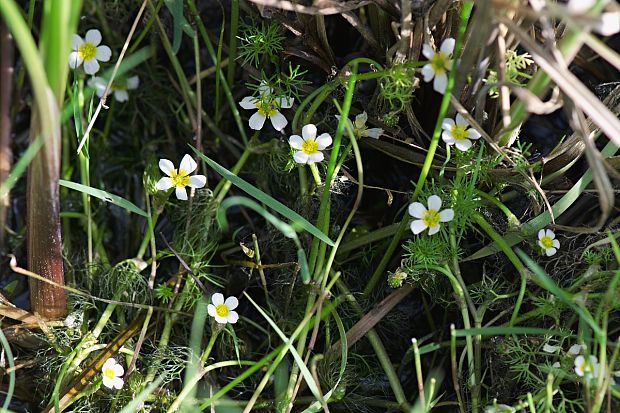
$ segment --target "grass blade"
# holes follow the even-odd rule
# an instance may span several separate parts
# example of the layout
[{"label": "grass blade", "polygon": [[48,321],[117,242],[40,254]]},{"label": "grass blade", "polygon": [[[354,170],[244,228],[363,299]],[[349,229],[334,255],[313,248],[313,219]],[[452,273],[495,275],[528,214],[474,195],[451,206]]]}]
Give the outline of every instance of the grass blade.
[{"label": "grass blade", "polygon": [[148,218],[148,214],[131,202],[121,197],[96,188],[94,188],[70,181],[60,180],[59,183],[60,185],[95,197],[107,202],[109,202],[125,209],[129,211]]}]

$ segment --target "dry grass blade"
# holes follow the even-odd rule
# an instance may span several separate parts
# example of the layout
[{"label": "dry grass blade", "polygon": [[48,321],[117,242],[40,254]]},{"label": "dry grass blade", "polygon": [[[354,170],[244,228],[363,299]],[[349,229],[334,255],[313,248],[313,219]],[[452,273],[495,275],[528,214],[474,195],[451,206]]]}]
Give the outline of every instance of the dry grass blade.
[{"label": "dry grass blade", "polygon": [[313,14],[332,15],[354,10],[373,3],[373,1],[367,0],[353,0],[345,2],[337,2],[329,0],[320,0],[316,2],[317,6],[305,6],[293,3],[294,2],[283,0],[248,0],[258,5],[270,7],[287,11],[292,11],[305,14]]}]

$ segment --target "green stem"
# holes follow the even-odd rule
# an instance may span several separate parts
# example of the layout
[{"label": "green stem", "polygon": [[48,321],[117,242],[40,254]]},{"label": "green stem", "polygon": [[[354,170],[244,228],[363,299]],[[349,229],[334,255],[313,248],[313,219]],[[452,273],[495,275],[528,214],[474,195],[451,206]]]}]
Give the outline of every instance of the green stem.
[{"label": "green stem", "polygon": [[310,163],[309,166],[316,184],[317,186],[321,186],[322,184],[321,178],[317,167],[315,163]]}]

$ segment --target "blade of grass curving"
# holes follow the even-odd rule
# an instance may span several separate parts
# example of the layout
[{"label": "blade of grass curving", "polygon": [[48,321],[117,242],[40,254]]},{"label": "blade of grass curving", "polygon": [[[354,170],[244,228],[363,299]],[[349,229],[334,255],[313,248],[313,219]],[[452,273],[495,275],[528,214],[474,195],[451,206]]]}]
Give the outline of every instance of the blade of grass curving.
[{"label": "blade of grass curving", "polygon": [[518,248],[516,252],[524,263],[529,267],[533,274],[531,279],[538,285],[551,293],[580,316],[580,318],[590,326],[597,336],[604,334],[604,333],[590,314],[584,304],[580,304],[575,301],[572,295],[560,287],[547,275],[542,267],[541,267],[525,253]]},{"label": "blade of grass curving", "polygon": [[131,202],[121,197],[102,190],[66,180],[59,180],[60,185],[95,197],[107,202],[109,202],[125,209],[129,211],[148,218],[148,214]]},{"label": "blade of grass curving", "polygon": [[152,382],[133,398],[119,413],[132,413],[141,411],[143,407],[143,403],[159,386],[163,381],[166,375],[160,375],[156,380]]},{"label": "blade of grass curving", "polygon": [[194,33],[191,27],[183,15],[183,0],[164,0],[164,3],[170,12],[173,18],[173,39],[172,48],[175,55],[177,54],[180,48],[183,30],[188,36],[193,37]]},{"label": "blade of grass curving", "polygon": [[[592,181],[593,177],[592,172],[589,168],[569,191],[553,205],[553,214],[556,219],[570,207],[579,197]],[[512,232],[505,235],[503,237],[509,247],[514,246],[525,238],[530,236],[551,223],[551,216],[549,211],[545,211],[525,224],[521,228],[521,232]],[[466,258],[461,261],[468,261],[483,258],[501,251],[496,243],[492,243],[475,252],[475,253]],[[608,158],[614,155],[618,151],[618,147],[610,140],[605,147],[600,151],[603,158]]]},{"label": "blade of grass curving", "polygon": [[262,207],[262,206],[251,199],[239,196],[234,196],[228,198],[222,202],[217,213],[217,221],[223,228],[227,227],[226,210],[232,206],[241,205],[252,209],[261,215],[285,236],[293,240],[297,248],[297,254],[303,282],[306,284],[310,281],[310,276],[306,256],[298,237],[294,227],[282,221]]},{"label": "blade of grass curving", "polygon": [[11,400],[14,392],[16,380],[15,367],[14,360],[10,346],[8,340],[0,328],[0,343],[4,351],[7,362],[10,369],[9,378],[8,388],[4,397],[3,409],[7,409],[10,405]]},{"label": "blade of grass curving", "polygon": [[311,373],[308,369],[303,360],[293,345],[292,340],[285,335],[279,328],[277,325],[248,294],[244,292],[245,296],[250,302],[272,327],[280,337],[288,348],[300,370],[309,388],[316,399],[322,404],[325,404],[324,399]]},{"label": "blade of grass curving", "polygon": [[[343,377],[347,367],[348,347],[345,328],[340,317],[334,309],[331,313],[337,326],[340,337],[341,347],[340,366],[338,378],[332,388],[326,393],[324,397],[326,401],[329,401],[332,396],[338,391],[338,387]],[[303,413],[315,413],[320,411],[323,407],[319,401],[316,401],[303,411]]]},{"label": "blade of grass curving", "polygon": [[318,238],[330,246],[334,246],[334,242],[326,235],[300,215],[246,181],[235,175],[231,172],[199,151],[191,145],[189,145],[199,157],[205,161],[210,166],[223,177],[242,190],[278,213],[291,220],[291,226],[296,229],[301,228]]},{"label": "blade of grass curving", "polygon": [[486,336],[511,335],[522,335],[533,334],[550,335],[564,337],[571,335],[565,331],[545,329],[546,328],[522,327],[501,327],[488,327],[474,328],[455,330],[455,337],[464,337],[477,335]]}]

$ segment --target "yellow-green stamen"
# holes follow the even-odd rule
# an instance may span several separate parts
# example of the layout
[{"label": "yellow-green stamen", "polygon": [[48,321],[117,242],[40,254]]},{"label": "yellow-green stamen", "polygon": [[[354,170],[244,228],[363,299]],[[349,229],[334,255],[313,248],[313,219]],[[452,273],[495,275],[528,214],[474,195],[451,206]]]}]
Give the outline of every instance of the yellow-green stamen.
[{"label": "yellow-green stamen", "polygon": [[259,114],[267,118],[269,118],[276,114],[278,111],[273,102],[269,102],[264,100],[262,101],[260,100],[256,102],[257,109]]},{"label": "yellow-green stamen", "polygon": [[311,139],[307,139],[302,143],[301,147],[301,151],[309,155],[316,153],[318,150],[318,144],[315,140]]},{"label": "yellow-green stamen", "polygon": [[455,140],[459,141],[464,140],[469,138],[469,133],[467,125],[463,125],[455,124],[451,129],[452,136]]},{"label": "yellow-green stamen", "polygon": [[227,317],[230,311],[229,311],[228,307],[224,304],[220,304],[215,307],[216,314],[220,317]]},{"label": "yellow-green stamen", "polygon": [[431,59],[431,66],[435,75],[441,75],[447,72],[450,68],[451,63],[448,55],[443,52],[436,52]]},{"label": "yellow-green stamen", "polygon": [[103,376],[109,379],[113,379],[117,376],[116,375],[114,370],[110,368],[106,368],[103,372]]},{"label": "yellow-green stamen", "polygon": [[84,61],[89,61],[95,58],[96,56],[97,51],[97,47],[92,43],[88,42],[83,42],[78,48],[78,54],[80,58]]},{"label": "yellow-green stamen", "polygon": [[175,168],[171,173],[170,177],[173,183],[173,186],[182,188],[187,186],[189,183],[190,177],[189,177],[187,172],[183,169],[179,169],[179,172]]},{"label": "yellow-green stamen", "polygon": [[553,240],[551,237],[547,236],[543,236],[540,240],[541,245],[546,249],[553,248]]},{"label": "yellow-green stamen", "polygon": [[422,218],[423,223],[429,228],[433,228],[439,225],[440,220],[440,216],[439,211],[430,209],[426,211],[425,212]]}]

